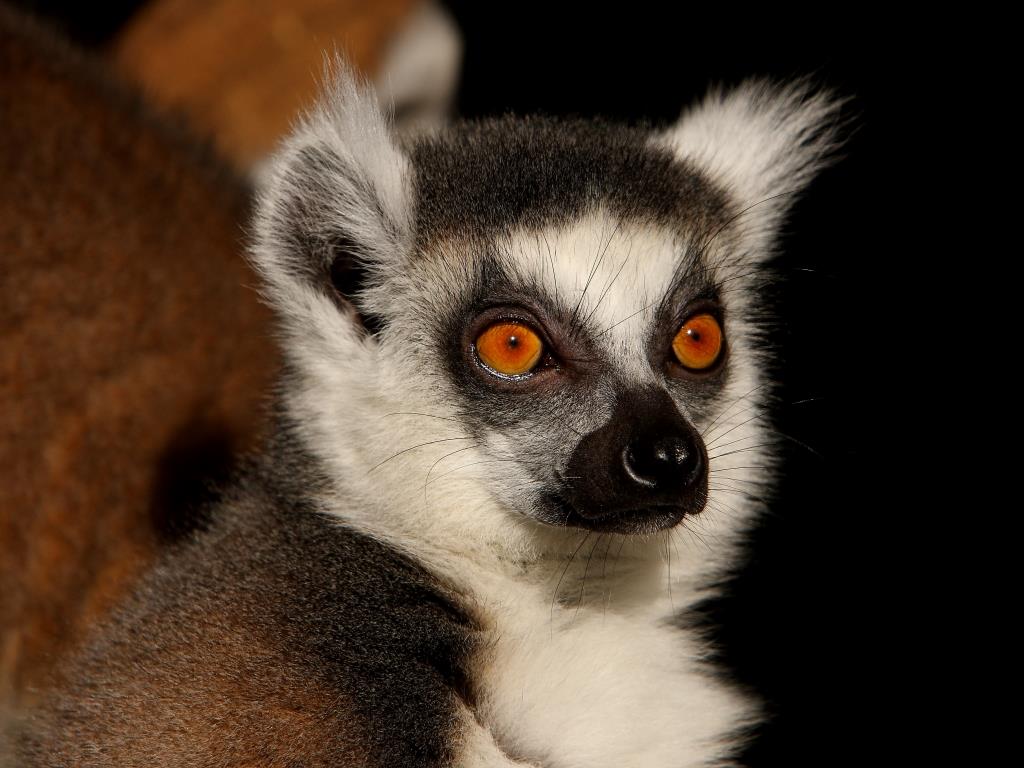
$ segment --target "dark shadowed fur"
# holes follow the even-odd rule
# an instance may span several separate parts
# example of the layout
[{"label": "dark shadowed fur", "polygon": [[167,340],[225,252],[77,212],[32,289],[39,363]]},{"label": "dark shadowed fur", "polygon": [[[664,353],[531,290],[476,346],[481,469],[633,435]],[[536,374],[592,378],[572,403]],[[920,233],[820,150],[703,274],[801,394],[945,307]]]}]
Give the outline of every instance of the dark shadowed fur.
[{"label": "dark shadowed fur", "polygon": [[291,766],[425,766],[449,764],[454,746],[455,710],[459,697],[469,698],[464,664],[473,646],[474,628],[448,589],[408,559],[310,508],[309,493],[323,483],[309,458],[286,444],[285,438],[248,471],[216,513],[211,526],[165,558],[145,580],[131,601],[73,664],[61,691],[46,703],[18,748],[20,766],[189,766],[230,765]]}]

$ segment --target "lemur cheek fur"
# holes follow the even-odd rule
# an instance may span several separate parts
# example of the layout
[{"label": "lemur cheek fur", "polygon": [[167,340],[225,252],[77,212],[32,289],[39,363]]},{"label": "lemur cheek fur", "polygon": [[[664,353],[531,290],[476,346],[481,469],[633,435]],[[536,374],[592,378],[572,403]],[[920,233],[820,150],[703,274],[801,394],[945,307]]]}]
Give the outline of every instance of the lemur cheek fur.
[{"label": "lemur cheek fur", "polygon": [[730,764],[746,728],[759,722],[759,703],[708,670],[711,648],[678,617],[710,593],[736,559],[737,543],[758,512],[773,455],[762,414],[766,401],[761,274],[793,194],[811,179],[834,143],[835,102],[807,87],[754,82],[709,97],[664,133],[587,121],[511,117],[457,125],[401,146],[373,96],[343,69],[329,91],[279,151],[258,202],[251,256],[278,317],[285,360],[273,436],[209,514],[210,527],[175,549],[65,673],[65,685],[42,705],[19,744],[19,766],[101,765],[109,754],[125,765],[249,764],[264,733],[270,761],[379,768],[518,765],[552,768],[678,768]]}]

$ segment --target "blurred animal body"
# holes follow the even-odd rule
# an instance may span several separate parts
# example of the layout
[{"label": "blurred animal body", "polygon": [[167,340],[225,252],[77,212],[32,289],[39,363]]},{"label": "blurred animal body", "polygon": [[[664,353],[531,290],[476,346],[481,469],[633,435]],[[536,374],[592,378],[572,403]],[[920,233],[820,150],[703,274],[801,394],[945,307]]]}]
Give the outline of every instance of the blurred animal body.
[{"label": "blurred animal body", "polygon": [[99,65],[0,3],[0,732],[5,709],[18,710],[33,699],[55,661],[74,648],[97,620],[117,604],[164,544],[188,528],[187,508],[204,496],[203,478],[228,470],[233,456],[257,442],[263,394],[277,367],[268,313],[250,287],[254,279],[245,262],[241,222],[248,213],[249,192],[243,183],[178,126],[153,114],[134,93],[114,82]]}]

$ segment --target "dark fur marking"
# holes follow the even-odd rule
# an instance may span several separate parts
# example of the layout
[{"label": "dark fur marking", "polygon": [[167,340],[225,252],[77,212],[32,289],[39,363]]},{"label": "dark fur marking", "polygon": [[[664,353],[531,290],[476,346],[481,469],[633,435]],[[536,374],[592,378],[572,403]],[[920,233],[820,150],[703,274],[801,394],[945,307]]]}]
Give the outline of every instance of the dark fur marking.
[{"label": "dark fur marking", "polygon": [[411,151],[417,186],[417,238],[421,247],[434,239],[452,235],[487,239],[515,227],[538,228],[568,222],[603,202],[619,217],[652,219],[671,228],[726,219],[728,203],[724,195],[694,169],[674,157],[669,151],[651,146],[649,130],[605,123],[531,117],[522,119],[506,118],[462,124],[443,135],[417,143]]}]

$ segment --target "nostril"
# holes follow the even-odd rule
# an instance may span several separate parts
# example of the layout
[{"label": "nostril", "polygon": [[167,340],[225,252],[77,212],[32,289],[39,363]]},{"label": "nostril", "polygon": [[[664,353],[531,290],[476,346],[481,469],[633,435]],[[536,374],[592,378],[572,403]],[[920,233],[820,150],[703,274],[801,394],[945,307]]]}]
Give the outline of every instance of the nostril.
[{"label": "nostril", "polygon": [[686,485],[692,482],[697,474],[701,463],[700,452],[684,437],[677,435],[667,435],[648,442],[636,442],[626,447],[623,452],[623,464],[629,476],[637,483],[649,488],[661,488]]},{"label": "nostril", "polygon": [[654,488],[657,484],[657,479],[647,473],[647,469],[639,458],[635,450],[634,446],[626,446],[623,450],[622,458],[624,467],[628,475],[634,482],[647,487]]}]

